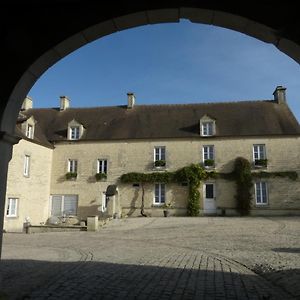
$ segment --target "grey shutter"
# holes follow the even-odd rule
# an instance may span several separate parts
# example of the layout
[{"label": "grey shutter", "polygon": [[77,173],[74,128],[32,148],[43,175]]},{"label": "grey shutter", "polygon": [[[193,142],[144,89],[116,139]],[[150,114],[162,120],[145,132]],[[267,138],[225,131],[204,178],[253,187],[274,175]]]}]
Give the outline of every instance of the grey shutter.
[{"label": "grey shutter", "polygon": [[63,213],[67,215],[76,215],[77,213],[77,204],[78,206],[77,196],[75,195],[66,195],[65,197],[64,195],[64,200]]},{"label": "grey shutter", "polygon": [[51,215],[54,216],[61,216],[62,212],[61,211],[61,206],[62,196],[52,196],[52,206]]}]

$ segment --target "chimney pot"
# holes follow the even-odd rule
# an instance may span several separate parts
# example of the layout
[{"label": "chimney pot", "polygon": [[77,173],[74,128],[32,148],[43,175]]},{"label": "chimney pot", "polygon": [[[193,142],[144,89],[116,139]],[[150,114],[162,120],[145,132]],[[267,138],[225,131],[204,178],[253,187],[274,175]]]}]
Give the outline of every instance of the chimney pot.
[{"label": "chimney pot", "polygon": [[60,96],[60,111],[63,111],[70,107],[70,99],[66,96]]},{"label": "chimney pot", "polygon": [[128,102],[127,107],[128,109],[132,109],[134,107],[135,103],[135,97],[134,93],[130,92],[128,92],[127,95]]},{"label": "chimney pot", "polygon": [[33,108],[33,102],[31,97],[27,96],[26,97],[23,102],[21,109],[21,110],[25,110]]},{"label": "chimney pot", "polygon": [[282,86],[277,86],[273,94],[274,96],[274,100],[279,104],[285,104],[286,102],[286,88]]}]

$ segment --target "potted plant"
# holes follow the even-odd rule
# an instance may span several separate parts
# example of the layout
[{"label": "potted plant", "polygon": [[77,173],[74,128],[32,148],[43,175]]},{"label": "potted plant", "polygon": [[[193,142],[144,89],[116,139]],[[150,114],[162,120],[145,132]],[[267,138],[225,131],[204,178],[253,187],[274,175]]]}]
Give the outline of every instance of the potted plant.
[{"label": "potted plant", "polygon": [[77,172],[67,172],[65,176],[67,180],[75,180],[77,177]]},{"label": "potted plant", "polygon": [[256,159],[254,163],[255,167],[267,167],[267,159]]},{"label": "potted plant", "polygon": [[164,160],[157,160],[154,162],[154,166],[157,167],[165,167],[166,165],[166,161]]},{"label": "potted plant", "polygon": [[206,159],[204,162],[204,166],[208,168],[211,167],[215,166],[214,165],[214,160],[212,159]]},{"label": "potted plant", "polygon": [[96,181],[99,181],[107,179],[107,174],[105,173],[96,173],[95,175]]},{"label": "potted plant", "polygon": [[169,209],[173,207],[173,203],[172,201],[168,201],[170,202],[166,203],[162,206],[163,208],[164,217],[168,217],[170,212],[169,213]]}]

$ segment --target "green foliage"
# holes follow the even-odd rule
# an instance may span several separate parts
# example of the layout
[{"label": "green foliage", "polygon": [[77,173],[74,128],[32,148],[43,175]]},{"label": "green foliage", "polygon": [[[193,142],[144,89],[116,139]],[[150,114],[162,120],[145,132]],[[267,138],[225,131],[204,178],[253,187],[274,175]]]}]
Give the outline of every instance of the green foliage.
[{"label": "green foliage", "polygon": [[173,182],[180,183],[187,182],[189,185],[188,213],[188,215],[195,216],[199,215],[200,201],[200,194],[198,190],[201,180],[206,179],[211,177],[208,176],[215,176],[216,173],[212,172],[207,172],[198,164],[191,164],[191,165],[180,169],[175,172],[167,172],[139,173],[133,172],[122,175],[120,179],[122,183],[131,183],[135,182],[148,183],[154,183],[158,182],[163,183],[168,183]]},{"label": "green foliage", "polygon": [[237,208],[241,215],[245,215],[249,214],[251,199],[252,199],[251,190],[253,184],[252,182],[253,178],[262,178],[285,177],[295,180],[298,178],[297,172],[271,172],[273,173],[265,172],[251,172],[251,164],[246,158],[238,157],[235,161],[233,173],[218,173],[214,171],[208,171],[198,164],[194,164],[181,168],[174,172],[167,172],[139,173],[133,172],[122,175],[120,179],[122,183],[134,183],[138,182],[143,183],[170,183],[172,182],[181,184],[184,183],[188,183],[189,189],[188,203],[187,207],[188,215],[193,216],[199,215],[200,201],[200,196],[199,187],[202,180],[211,179],[217,179],[219,178],[227,180],[231,180],[236,182],[236,193],[235,197],[237,201]]},{"label": "green foliage", "polygon": [[204,162],[204,166],[210,167],[208,166],[214,166],[214,160],[212,159],[206,159]]},{"label": "green foliage", "polygon": [[96,180],[98,181],[102,180],[107,179],[107,174],[103,173],[96,173],[95,176]]},{"label": "green foliage", "polygon": [[154,162],[154,166],[157,167],[165,167],[166,165],[166,161],[164,160],[157,160]]},{"label": "green foliage", "polygon": [[175,174],[174,178],[175,178],[177,182],[188,182],[189,186],[189,195],[187,209],[188,215],[193,216],[197,216],[199,215],[200,203],[200,192],[198,191],[199,185],[200,187],[201,180],[207,179],[209,177],[207,172],[201,166],[197,164],[191,164],[191,165],[178,170]]},{"label": "green foliage", "polygon": [[258,159],[256,160],[255,161],[255,166],[267,167],[267,159]]},{"label": "green foliage", "polygon": [[189,188],[189,196],[187,208],[187,212],[189,216],[197,216],[199,215],[200,203],[200,193],[196,186],[197,185],[190,185]]},{"label": "green foliage", "polygon": [[174,181],[173,179],[174,173],[172,172],[162,172],[144,173],[130,172],[132,173],[123,174],[120,179],[122,183],[132,183],[136,182],[147,183],[153,183],[157,182],[164,183],[169,183]]},{"label": "green foliage", "polygon": [[237,188],[235,197],[237,201],[237,209],[240,213],[242,215],[247,215],[249,214],[251,199],[252,198],[250,190],[252,186],[252,182],[251,167],[250,162],[246,159],[241,157],[237,157],[235,161],[233,175],[235,178],[236,184],[236,188]]},{"label": "green foliage", "polygon": [[65,177],[66,177],[67,180],[74,178],[77,178],[77,172],[70,172],[66,173]]}]

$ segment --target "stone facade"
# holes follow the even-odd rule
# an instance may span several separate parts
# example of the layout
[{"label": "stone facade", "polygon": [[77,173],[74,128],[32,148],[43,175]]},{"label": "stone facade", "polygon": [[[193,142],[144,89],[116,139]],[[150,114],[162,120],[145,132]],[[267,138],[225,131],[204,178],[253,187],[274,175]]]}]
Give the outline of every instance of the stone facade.
[{"label": "stone facade", "polygon": [[[122,174],[130,172],[156,172],[173,171],[193,163],[202,163],[202,150],[204,145],[214,145],[215,151],[215,171],[229,173],[233,168],[234,159],[239,156],[246,157],[251,163],[253,159],[253,144],[265,144],[269,166],[264,170],[269,172],[288,171],[295,171],[299,173],[300,167],[300,139],[291,137],[281,138],[260,138],[234,139],[236,138],[199,140],[185,139],[153,140],[106,142],[89,142],[79,141],[56,144],[53,154],[53,164],[51,182],[51,194],[75,194],[79,196],[78,214],[85,219],[88,215],[98,214],[98,209],[101,204],[103,191],[104,193],[108,185],[117,184],[119,188],[119,197],[123,215],[135,216],[140,215],[141,199],[141,186],[133,186],[133,184],[120,184],[119,178]],[[263,180],[268,183],[268,206],[256,206],[254,199],[252,204],[253,214],[266,213],[294,212],[300,208],[300,188],[299,181],[292,181],[287,178],[271,178]],[[228,214],[234,213],[236,205],[235,200],[235,183],[230,181],[218,179],[208,181],[216,184],[215,188],[217,207],[228,208]],[[176,184],[166,184],[166,201],[173,200],[174,204],[173,214],[186,214],[188,187]],[[145,184],[145,211],[150,215],[157,216],[162,214],[162,209],[154,205],[153,201],[154,195],[154,184]],[[159,171],[153,167],[154,146],[164,146],[166,150],[166,168]],[[97,182],[94,177],[98,159],[107,159],[108,163],[107,180]],[[66,180],[64,175],[67,171],[68,159],[78,159],[78,175],[75,181]],[[203,199],[203,186],[200,186],[201,199]],[[293,149],[287,156],[286,149]],[[200,201],[200,208],[203,209],[203,201]]]},{"label": "stone facade", "polygon": [[[67,132],[64,140],[51,141],[43,136],[47,143],[38,143],[33,139],[24,137],[13,149],[13,157],[9,166],[4,229],[8,231],[21,231],[26,220],[35,225],[45,222],[53,213],[54,209],[63,211],[65,205],[69,207],[72,200],[76,200],[76,209],[70,210],[78,216],[79,221],[91,216],[107,217],[140,216],[142,193],[144,188],[144,212],[150,216],[163,216],[163,203],[173,202],[170,215],[187,215],[188,188],[187,184],[167,184],[162,187],[155,184],[144,184],[143,188],[140,183],[124,184],[120,182],[120,175],[131,172],[149,173],[154,172],[174,171],[191,164],[204,164],[204,147],[213,146],[213,165],[210,169],[223,173],[230,173],[233,169],[236,157],[244,157],[253,164],[253,172],[260,171],[274,172],[293,171],[300,175],[300,134],[290,134],[239,136],[217,136],[221,129],[219,119],[213,121],[217,129],[212,136],[200,136],[159,138],[97,139],[89,139],[85,136],[92,131],[88,126],[81,123],[71,115],[70,108],[66,108],[60,114],[70,114],[70,118],[65,121],[65,131],[56,132]],[[253,181],[251,211],[252,215],[300,214],[300,190],[299,177],[295,182],[286,177],[262,179],[267,200],[260,204],[256,203],[255,183]],[[225,215],[237,215],[235,198],[236,190],[236,182],[223,179],[214,179],[202,182],[200,188],[200,214],[215,213]],[[254,168],[253,145],[264,145],[264,150],[267,160],[267,167]],[[156,147],[162,147],[166,165],[158,168],[154,166]],[[99,160],[105,161],[102,166],[107,174],[105,178],[97,181],[95,175],[99,170]],[[27,117],[26,123],[32,125],[39,124],[39,115]],[[116,195],[109,197],[106,194],[108,187],[117,186]],[[29,175],[24,174],[24,162],[25,156],[29,157]],[[78,139],[73,139],[77,134],[71,127],[82,126]],[[75,178],[66,179],[66,174],[70,172],[76,173]],[[206,120],[204,115],[200,122],[200,133]],[[19,127],[25,135],[27,127],[23,124]],[[159,195],[159,203],[155,202],[155,194]],[[134,113],[135,106],[127,114]],[[209,205],[213,205],[213,210],[208,209]]]},{"label": "stone facade", "polygon": [[[6,199],[4,223],[4,229],[8,231],[22,231],[25,221],[28,220],[33,224],[39,225],[41,221],[44,222],[48,219],[49,211],[50,179],[51,178],[52,158],[52,154],[53,150],[47,147],[42,146],[27,140],[23,139],[13,147],[13,154],[12,159],[9,164]],[[7,216],[8,202],[10,198],[17,199],[17,207],[15,216]],[[24,175],[24,170],[25,156],[29,157],[28,171],[28,175]]]}]

